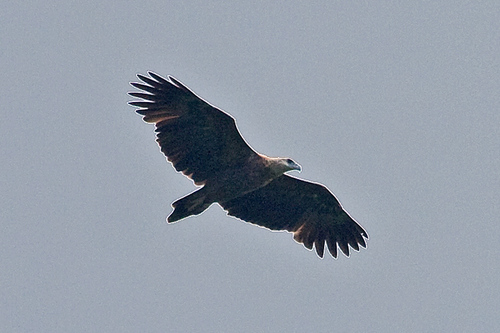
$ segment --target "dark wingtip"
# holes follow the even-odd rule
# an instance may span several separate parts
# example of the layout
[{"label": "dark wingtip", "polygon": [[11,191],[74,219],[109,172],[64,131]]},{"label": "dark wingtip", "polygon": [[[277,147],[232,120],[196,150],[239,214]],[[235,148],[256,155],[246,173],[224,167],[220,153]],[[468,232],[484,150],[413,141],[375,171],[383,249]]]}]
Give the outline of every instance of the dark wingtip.
[{"label": "dark wingtip", "polygon": [[128,94],[133,97],[140,98],[146,100],[148,100],[153,101],[157,99],[157,97],[155,95],[138,92],[129,92]]},{"label": "dark wingtip", "polygon": [[366,243],[363,237],[363,235],[358,239],[358,243],[361,247],[366,248]]},{"label": "dark wingtip", "polygon": [[153,72],[149,72],[150,77],[145,76],[141,74],[137,74],[137,76],[139,79],[152,87],[159,88],[164,85],[164,82],[168,82],[163,79],[161,80],[156,80],[153,78],[159,77],[158,75],[154,74],[154,76],[150,74]]},{"label": "dark wingtip", "polygon": [[151,77],[159,82],[164,83],[170,83],[166,79],[151,71],[148,71],[148,73],[150,76]]},{"label": "dark wingtip", "polygon": [[138,74],[136,75],[139,80],[140,78],[140,80],[145,82],[145,80],[149,80],[151,79],[141,74]]},{"label": "dark wingtip", "polygon": [[337,245],[336,242],[329,239],[327,239],[327,243],[328,249],[333,258],[337,259],[338,253],[337,249]]},{"label": "dark wingtip", "polygon": [[184,85],[178,80],[174,77],[170,75],[168,77],[171,82],[172,83],[176,86],[181,89],[189,92],[192,93],[189,89],[189,88]]},{"label": "dark wingtip", "polygon": [[324,240],[322,241],[316,241],[315,243],[315,247],[317,255],[321,258],[325,257],[324,256],[324,250],[325,242]]},{"label": "dark wingtip", "polygon": [[155,104],[151,102],[139,101],[131,101],[127,104],[137,107],[142,108],[149,108]]},{"label": "dark wingtip", "polygon": [[339,240],[338,245],[343,253],[344,253],[348,258],[350,254],[349,247],[348,243],[345,241],[340,241]]}]

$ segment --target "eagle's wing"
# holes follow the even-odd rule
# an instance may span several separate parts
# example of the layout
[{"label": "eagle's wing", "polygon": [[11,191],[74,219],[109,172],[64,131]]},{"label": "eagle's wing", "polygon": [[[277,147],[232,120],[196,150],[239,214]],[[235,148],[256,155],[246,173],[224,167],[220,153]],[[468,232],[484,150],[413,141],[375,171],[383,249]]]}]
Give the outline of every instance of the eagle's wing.
[{"label": "eagle's wing", "polygon": [[233,117],[201,99],[180,82],[171,76],[165,79],[149,71],[150,78],[139,74],[139,79],[146,83],[130,83],[135,87],[145,92],[129,92],[130,95],[141,99],[144,101],[133,101],[129,104],[140,108],[136,111],[143,116],[144,121],[156,124],[157,139],[162,151],[173,165],[176,170],[181,172],[193,180],[198,185],[204,184],[207,179],[215,173],[226,168],[236,168],[244,164],[252,154],[256,154],[243,139],[238,131]]},{"label": "eagle's wing", "polygon": [[359,246],[366,247],[364,238],[368,238],[366,231],[344,211],[339,202],[329,190],[324,186],[295,178],[286,175],[282,175],[265,186],[242,196],[219,204],[231,215],[246,221],[274,230],[286,230],[294,233],[294,238],[297,242],[302,243],[310,250],[314,244],[318,256],[323,257],[325,241],[332,256],[337,258],[337,244],[345,255],[349,257],[349,245],[355,250],[359,251]]}]

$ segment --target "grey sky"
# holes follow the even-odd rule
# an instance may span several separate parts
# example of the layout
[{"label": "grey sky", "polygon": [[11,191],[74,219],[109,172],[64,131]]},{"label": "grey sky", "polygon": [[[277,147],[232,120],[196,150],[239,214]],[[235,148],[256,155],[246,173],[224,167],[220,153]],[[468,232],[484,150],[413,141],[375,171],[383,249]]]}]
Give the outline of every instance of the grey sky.
[{"label": "grey sky", "polygon": [[[0,332],[319,332],[352,331],[381,332],[497,332],[500,328],[500,245],[499,241],[500,137],[500,3],[496,1],[355,2],[241,1],[233,4],[209,1],[81,2],[34,1],[27,3],[7,1],[0,12],[1,75],[0,179]],[[201,215],[170,225],[165,222],[172,201],[194,190],[192,183],[167,164],[154,141],[153,126],[144,123],[127,104],[130,80],[150,69],[163,76],[172,74],[205,99],[233,115],[246,141],[261,154],[291,157],[303,167],[300,177],[323,183],[333,191],[344,207],[369,232],[368,248],[339,259],[320,258],[292,240],[291,234],[268,231],[229,217],[216,205]]]}]

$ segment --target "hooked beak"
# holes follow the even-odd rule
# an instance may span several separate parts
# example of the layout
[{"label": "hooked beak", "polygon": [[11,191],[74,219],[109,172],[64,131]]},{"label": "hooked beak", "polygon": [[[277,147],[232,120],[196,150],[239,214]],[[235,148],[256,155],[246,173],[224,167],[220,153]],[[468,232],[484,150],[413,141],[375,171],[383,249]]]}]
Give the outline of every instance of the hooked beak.
[{"label": "hooked beak", "polygon": [[301,166],[299,164],[295,163],[294,164],[294,169],[292,170],[295,170],[299,172],[299,174],[302,170]]}]

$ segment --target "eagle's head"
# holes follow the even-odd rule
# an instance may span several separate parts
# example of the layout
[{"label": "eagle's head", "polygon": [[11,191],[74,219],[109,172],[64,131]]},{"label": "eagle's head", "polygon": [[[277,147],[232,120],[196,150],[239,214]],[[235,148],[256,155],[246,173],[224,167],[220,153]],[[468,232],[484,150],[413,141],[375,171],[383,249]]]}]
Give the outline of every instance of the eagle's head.
[{"label": "eagle's head", "polygon": [[294,170],[301,171],[301,166],[291,159],[289,158],[269,158],[270,165],[269,165],[275,175],[278,176],[286,172]]},{"label": "eagle's head", "polygon": [[285,172],[295,170],[301,172],[301,166],[291,159],[289,158],[284,158],[286,159],[281,159],[281,160],[284,165],[286,169]]}]

